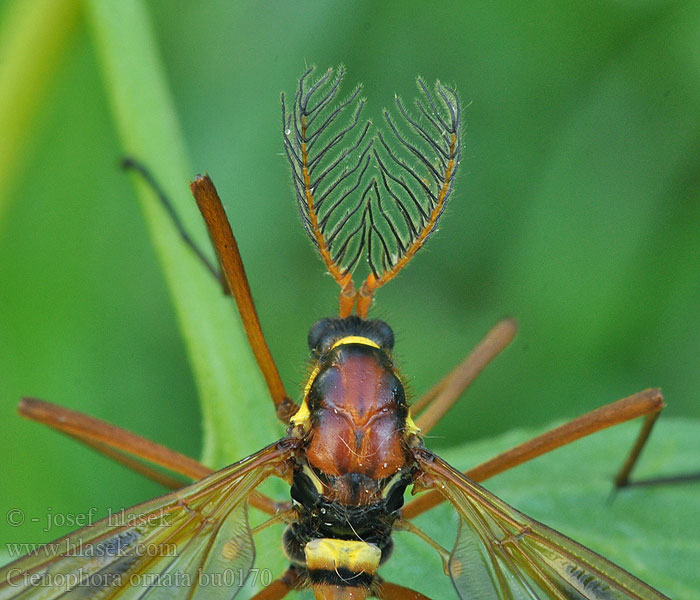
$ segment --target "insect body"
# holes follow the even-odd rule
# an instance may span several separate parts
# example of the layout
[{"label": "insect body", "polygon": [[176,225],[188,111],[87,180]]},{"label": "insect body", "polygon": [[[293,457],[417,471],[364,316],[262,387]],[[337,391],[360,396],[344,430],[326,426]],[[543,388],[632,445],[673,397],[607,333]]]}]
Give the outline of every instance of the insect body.
[{"label": "insect body", "polygon": [[285,535],[285,547],[290,558],[300,566],[307,565],[310,581],[320,588],[343,586],[344,582],[352,582],[357,597],[362,589],[370,587],[379,564],[388,558],[392,548],[391,531],[403,502],[404,493],[412,478],[414,469],[410,446],[417,441],[417,430],[410,419],[403,386],[393,369],[389,353],[393,345],[393,334],[385,323],[349,317],[345,319],[325,319],[316,324],[310,333],[310,346],[320,358],[308,384],[304,403],[291,422],[293,434],[305,439],[305,451],[296,466],[291,494],[299,513],[299,521],[290,526]]},{"label": "insect body", "polygon": [[[69,598],[214,599],[235,597],[254,563],[253,533],[247,519],[248,504],[271,515],[267,524],[284,521],[283,546],[291,567],[253,598],[257,600],[280,600],[293,590],[311,587],[317,600],[376,597],[386,600],[419,600],[428,596],[382,579],[378,570],[393,552],[392,533],[399,527],[420,536],[439,552],[458,598],[473,599],[661,600],[667,597],[597,554],[515,510],[476,482],[601,428],[645,414],[646,420],[638,443],[618,479],[626,479],[664,401],[656,390],[648,390],[583,416],[472,469],[469,478],[425,448],[420,429],[427,431],[459,396],[472,378],[514,337],[513,321],[500,322],[467,360],[412,407],[423,410],[414,423],[402,381],[393,361],[394,333],[385,322],[366,319],[374,292],[402,269],[434,231],[450,197],[461,152],[459,103],[455,91],[438,83],[433,95],[419,79],[418,119],[397,99],[403,132],[386,110],[384,115],[392,137],[368,138],[369,124],[360,125],[359,88],[334,107],[343,69],[310,82],[311,69],[302,76],[290,111],[283,101],[284,142],[303,225],[340,289],[340,317],[319,320],[308,333],[313,365],[299,406],[287,396],[263,337],[235,241],[216,191],[209,177],[198,177],[191,186],[214,243],[221,269],[207,263],[236,302],[280,419],[287,425],[286,436],[251,456],[215,473],[190,459],[85,416],[35,400],[24,399],[20,412],[51,425],[132,466],[134,454],[200,481],[124,512],[119,520],[105,520],[48,545],[0,570],[0,600]],[[460,524],[454,548],[448,553],[409,522],[411,518],[446,499],[458,512]],[[258,486],[273,474],[290,483],[291,502],[277,503],[259,493]],[[358,288],[351,275],[364,255],[370,270]],[[414,492],[432,490],[404,506],[404,494],[411,485]],[[243,574],[237,584],[221,585],[229,572]],[[347,123],[338,128],[338,118],[350,113]]]}]

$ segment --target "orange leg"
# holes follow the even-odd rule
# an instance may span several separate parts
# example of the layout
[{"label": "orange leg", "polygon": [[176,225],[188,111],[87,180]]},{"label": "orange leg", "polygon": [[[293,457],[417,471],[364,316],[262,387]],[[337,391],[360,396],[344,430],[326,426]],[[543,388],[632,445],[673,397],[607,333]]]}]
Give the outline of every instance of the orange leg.
[{"label": "orange leg", "polygon": [[[164,474],[153,467],[141,461],[143,460],[194,480],[202,479],[212,473],[211,469],[191,458],[123,429],[100,420],[54,404],[31,398],[23,398],[20,402],[18,409],[22,416],[44,424],[67,435],[150,478],[164,485],[175,489],[184,486],[183,482]],[[253,492],[249,498],[250,504],[268,514],[273,515],[287,507],[286,503],[278,503],[258,492]]]},{"label": "orange leg", "polygon": [[517,325],[514,319],[504,319],[495,325],[474,349],[460,364],[437,383],[416,402],[410,407],[415,414],[420,413],[415,422],[424,434],[431,430],[453,405],[479,374],[514,338],[517,330]]},{"label": "orange leg", "polygon": [[137,161],[129,158],[122,163],[125,168],[132,169],[139,173],[153,190],[168,213],[183,240],[221,284],[225,293],[234,297],[251,347],[265,380],[276,409],[278,418],[286,424],[299,407],[287,395],[275,363],[263,334],[237,244],[216,189],[208,176],[199,176],[189,185],[208,229],[217,257],[220,268],[215,267],[189,236],[168,198],[146,167]]},{"label": "orange leg", "polygon": [[223,206],[211,179],[206,176],[199,176],[191,182],[190,187],[210,234],[228,288],[235,298],[250,345],[265,379],[279,419],[286,423],[298,409],[297,405],[287,396],[277,368],[263,334],[253,301],[252,296],[238,248]]},{"label": "orange leg", "polygon": [[280,600],[286,596],[291,590],[298,589],[301,585],[301,575],[296,567],[290,566],[280,578],[274,581],[264,589],[249,599],[252,600]]},{"label": "orange leg", "polygon": [[381,583],[376,596],[381,600],[431,600],[427,597],[420,593],[405,587],[395,584],[383,581]]},{"label": "orange leg", "polygon": [[[569,443],[603,429],[642,416],[646,417],[633,448],[615,479],[616,486],[620,487],[628,484],[630,474],[651,432],[652,427],[664,405],[663,397],[658,389],[648,389],[592,411],[513,448],[465,472],[467,476],[477,482],[483,481],[495,475]],[[403,518],[410,519],[441,503],[445,499],[438,491],[430,491],[407,504],[403,510]]]}]

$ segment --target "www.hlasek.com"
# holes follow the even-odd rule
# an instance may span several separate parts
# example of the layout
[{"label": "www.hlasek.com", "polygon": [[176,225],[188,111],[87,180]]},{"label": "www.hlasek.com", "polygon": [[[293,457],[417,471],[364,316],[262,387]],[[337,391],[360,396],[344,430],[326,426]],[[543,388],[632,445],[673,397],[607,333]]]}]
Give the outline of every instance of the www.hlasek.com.
[{"label": "www.hlasek.com", "polygon": [[193,573],[178,571],[162,573],[134,573],[130,574],[86,572],[81,569],[68,573],[31,573],[18,568],[8,570],[6,578],[9,585],[15,587],[49,587],[68,591],[80,587],[97,589],[106,588],[135,587],[156,587],[171,588],[194,587],[206,588],[223,587],[241,587],[246,584],[268,586],[272,581],[272,573],[270,569],[225,569],[213,572],[205,572],[201,568]]},{"label": "www.hlasek.com", "polygon": [[81,539],[67,538],[44,544],[18,543],[6,543],[7,554],[12,558],[18,558],[26,555],[31,556],[39,556],[49,559],[60,557],[78,557],[89,558],[126,556],[171,557],[177,556],[177,544],[171,543],[139,543],[136,536],[122,535],[103,542],[85,542]]}]

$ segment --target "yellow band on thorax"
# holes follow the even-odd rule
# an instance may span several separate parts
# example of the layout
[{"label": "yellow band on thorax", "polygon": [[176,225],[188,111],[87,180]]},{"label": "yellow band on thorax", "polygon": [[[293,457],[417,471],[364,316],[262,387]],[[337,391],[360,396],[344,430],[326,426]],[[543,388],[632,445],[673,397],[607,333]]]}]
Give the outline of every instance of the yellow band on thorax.
[{"label": "yellow band on thorax", "polygon": [[405,430],[406,436],[419,435],[421,430],[416,424],[413,420],[409,409],[409,412],[406,418]]},{"label": "yellow band on thorax", "polygon": [[370,339],[362,336],[347,336],[340,339],[333,343],[331,350],[341,345],[352,344],[358,344],[367,345],[376,348],[381,348],[377,343]]},{"label": "yellow band on thorax", "polygon": [[301,426],[307,429],[309,425],[310,421],[310,413],[306,399],[305,397],[299,409],[290,419],[290,424],[294,427]]}]

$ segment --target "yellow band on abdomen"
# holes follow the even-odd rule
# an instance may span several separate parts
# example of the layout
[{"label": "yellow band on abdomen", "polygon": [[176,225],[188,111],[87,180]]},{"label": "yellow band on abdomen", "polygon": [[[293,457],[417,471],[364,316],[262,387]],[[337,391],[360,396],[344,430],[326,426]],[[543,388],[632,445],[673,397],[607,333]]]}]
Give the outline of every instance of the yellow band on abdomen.
[{"label": "yellow band on abdomen", "polygon": [[320,538],[307,543],[304,548],[308,570],[320,569],[325,570],[332,570],[344,568],[354,572],[361,572],[369,574],[374,574],[378,568],[381,557],[381,551],[376,545],[359,541],[334,539],[330,538]]}]

